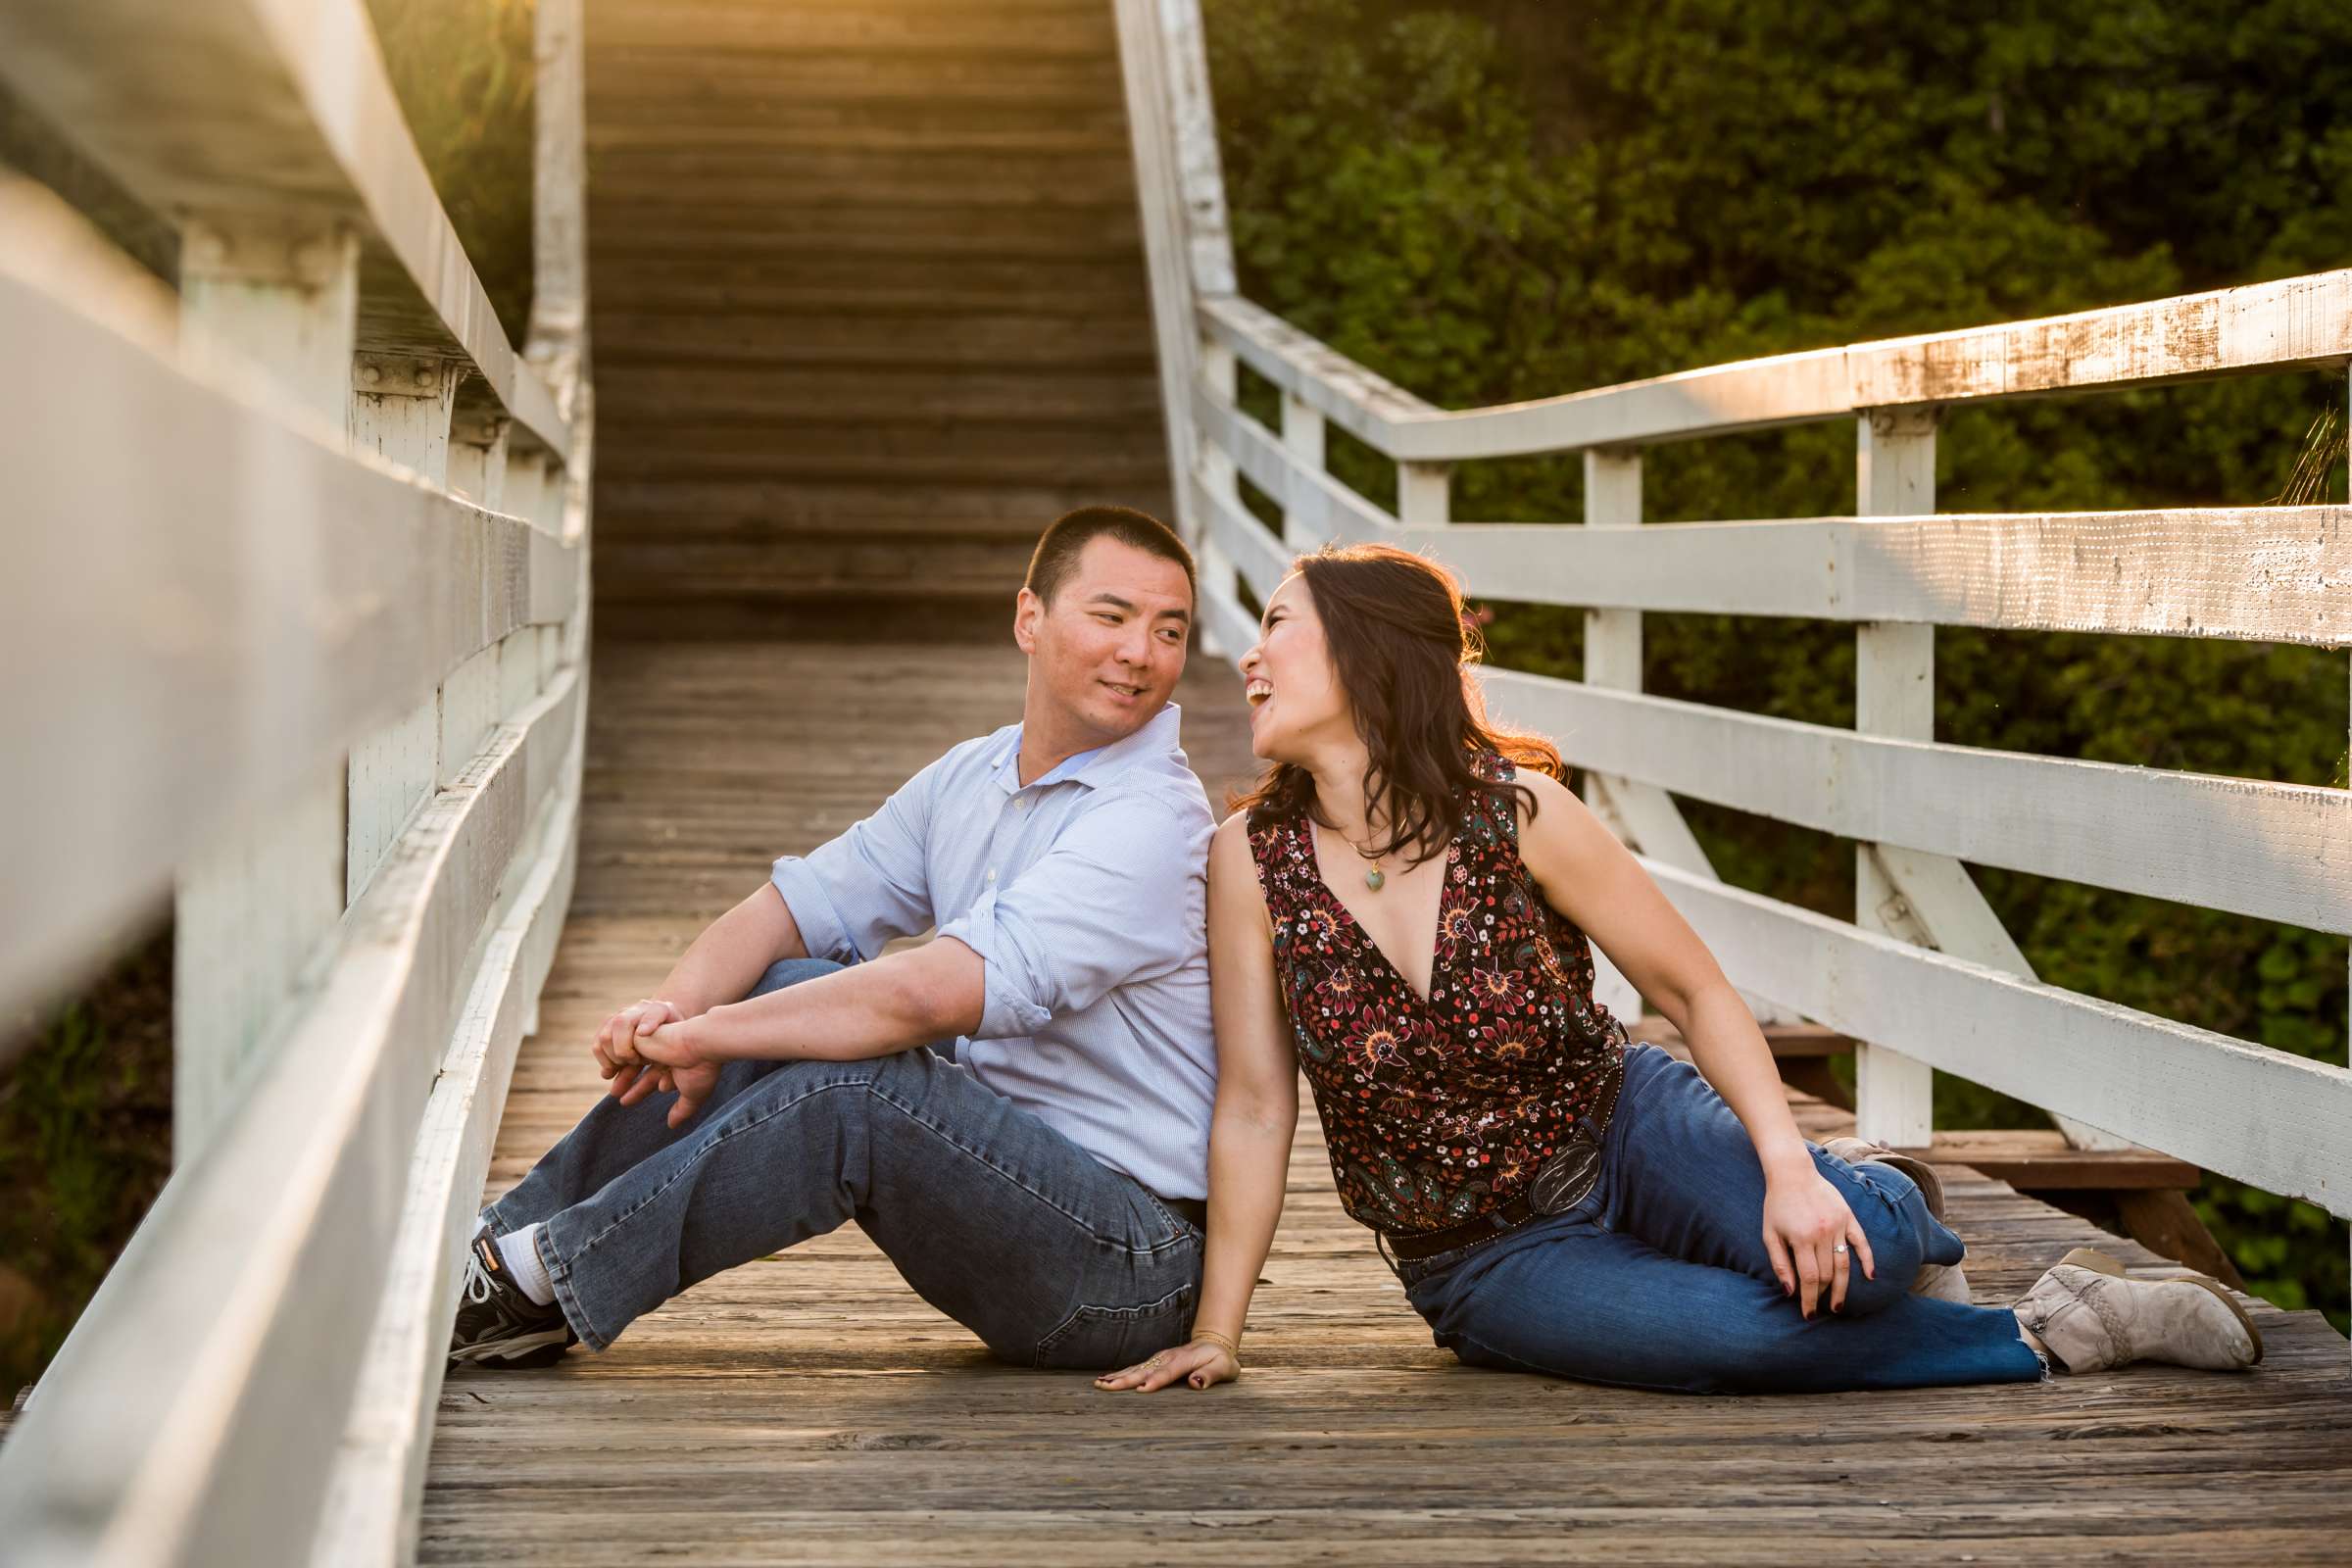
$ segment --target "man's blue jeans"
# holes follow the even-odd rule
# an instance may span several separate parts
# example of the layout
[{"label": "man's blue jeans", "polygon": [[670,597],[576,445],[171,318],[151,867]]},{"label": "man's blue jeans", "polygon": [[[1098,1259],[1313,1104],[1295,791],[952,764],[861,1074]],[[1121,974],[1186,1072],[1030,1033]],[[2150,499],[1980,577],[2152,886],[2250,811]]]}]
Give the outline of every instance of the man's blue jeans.
[{"label": "man's blue jeans", "polygon": [[[606,1349],[630,1322],[700,1280],[856,1220],[926,1300],[974,1332],[999,1357],[1021,1365],[1089,1369],[1118,1366],[1187,1338],[1198,1298],[1202,1236],[1145,1188],[977,1082],[966,1068],[926,1048],[863,1060],[729,1063],[709,1102],[678,1130],[664,1124],[674,1097],[657,1094],[630,1107],[605,1098],[486,1216],[498,1235],[539,1222],[536,1244],[569,1325],[591,1348]],[[752,993],[758,996],[839,968],[823,959],[779,962]]]},{"label": "man's blue jeans", "polygon": [[1958,1263],[1965,1250],[1956,1235],[1931,1215],[1914,1182],[1882,1163],[1852,1165],[1815,1149],[1815,1165],[1841,1192],[1870,1242],[1877,1277],[1866,1280],[1855,1260],[1842,1312],[1806,1318],[1775,1278],[1761,1238],[1764,1173],[1739,1119],[1691,1066],[1646,1045],[1629,1053],[1621,1095],[1603,1140],[1602,1172],[1590,1194],[1574,1207],[1483,1244],[1399,1266],[1410,1301],[1432,1326],[1438,1343],[1471,1365],[1546,1373],[1596,1383],[1687,1392],[1823,1392],[2035,1380],[2044,1372],[2011,1312],[1909,1295],[1921,1265]]}]

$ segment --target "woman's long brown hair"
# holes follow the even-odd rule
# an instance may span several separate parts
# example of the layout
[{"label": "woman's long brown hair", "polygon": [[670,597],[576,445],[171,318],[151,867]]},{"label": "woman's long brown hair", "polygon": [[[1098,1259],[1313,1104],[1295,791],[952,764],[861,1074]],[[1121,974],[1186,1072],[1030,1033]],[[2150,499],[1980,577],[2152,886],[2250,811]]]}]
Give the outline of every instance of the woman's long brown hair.
[{"label": "woman's long brown hair", "polygon": [[[1453,578],[1424,557],[1386,544],[1323,548],[1293,563],[1313,598],[1339,680],[1369,755],[1363,786],[1371,818],[1386,827],[1385,841],[1363,852],[1381,857],[1411,849],[1411,865],[1443,853],[1457,831],[1471,793],[1510,794],[1533,814],[1534,795],[1523,785],[1498,785],[1482,778],[1472,768],[1477,755],[1492,750],[1518,765],[1565,780],[1566,769],[1554,745],[1538,735],[1494,724],[1486,715],[1471,674],[1484,650]],[[1273,765],[1250,790],[1234,794],[1230,808],[1283,814],[1308,810],[1322,824],[1311,774],[1295,764]]]}]

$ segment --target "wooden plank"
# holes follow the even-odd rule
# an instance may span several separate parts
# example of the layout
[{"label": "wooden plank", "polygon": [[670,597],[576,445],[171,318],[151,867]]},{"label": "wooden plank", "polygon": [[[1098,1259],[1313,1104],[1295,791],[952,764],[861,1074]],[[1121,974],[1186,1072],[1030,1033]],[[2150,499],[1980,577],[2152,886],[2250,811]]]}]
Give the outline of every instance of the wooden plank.
[{"label": "wooden plank", "polygon": [[[1935,625],[1906,622],[1863,622],[1855,627],[1856,678],[1854,732],[1924,742],[1934,741]],[[1883,856],[1874,837],[1854,846],[1856,919],[1861,928],[1921,942],[1983,963],[2014,956],[2017,969],[2032,977],[2012,943],[1995,952],[1951,947],[1932,926],[1938,892],[1951,895],[1943,904],[1979,909],[1983,902],[1960,868],[1946,863],[1924,866],[1925,875],[1910,879]],[[1935,511],[1936,410],[1879,409],[1857,418],[1857,510],[1867,516],[1920,514]],[[1933,1134],[1933,1070],[1885,1042],[1865,1041],[1856,1054],[1856,1115],[1861,1137],[1897,1145],[1925,1145]],[[2006,943],[1994,921],[1995,943]]]},{"label": "wooden plank", "polygon": [[359,348],[397,353],[460,353],[538,442],[561,454],[569,441],[550,393],[509,346],[435,193],[394,99],[362,0],[194,0],[159,10],[138,0],[90,0],[72,6],[12,7],[0,15],[0,59],[8,60],[10,84],[151,208],[166,212],[267,214],[346,222],[358,229],[373,262],[367,275],[386,288],[363,304]]},{"label": "wooden plank", "polygon": [[1886,738],[1643,695],[1616,693],[1518,671],[1489,669],[1484,677],[1499,711],[1556,738],[1570,761],[1820,831],[2336,932],[2352,930],[2352,799],[2343,791]]},{"label": "wooden plank", "polygon": [[[1304,528],[1310,537],[1354,540],[1389,537],[1399,529],[1396,518],[1326,472],[1302,468],[1289,458],[1281,439],[1255,419],[1203,388],[1196,388],[1193,405],[1195,418],[1204,438],[1232,460],[1242,475],[1284,507],[1286,529]],[[1424,536],[1429,544],[1443,544],[1443,537],[1434,530]]]},{"label": "wooden plank", "polygon": [[1455,412],[1432,409],[1256,306],[1239,300],[1202,302],[1202,323],[1259,370],[1381,451],[1400,461],[1465,461],[1690,438],[1839,416],[1874,407],[1914,406],[2134,385],[2234,372],[2341,367],[2352,354],[2352,270],[2339,270],[2066,316],[1764,358],[1517,404]]},{"label": "wooden plank", "polygon": [[[0,780],[0,819],[42,826],[12,839],[12,876],[0,881],[0,998],[13,1006],[67,990],[109,933],[163,892],[173,868],[242,810],[265,813],[340,761],[355,739],[414,709],[419,693],[517,623],[513,598],[490,593],[523,542],[523,528],[348,457],[190,377],[62,298],[21,278],[10,246],[0,243],[0,336],[29,364],[74,367],[73,375],[14,379],[0,389],[0,469],[10,474],[12,526],[0,530],[0,578],[47,584],[0,627],[0,666],[72,672],[70,679],[12,682],[3,699],[8,731],[29,755],[77,758],[74,769],[9,769]],[[143,433],[127,450],[118,438],[125,427]]]},{"label": "wooden plank", "polygon": [[2352,1212],[2352,1072],[2063,991],[1649,862],[1646,867],[1713,951],[1736,985],[1755,990],[1859,1039],[1898,1040],[1904,1054],[2269,1191],[2301,1197],[2340,1214]]},{"label": "wooden plank", "polygon": [[1933,1163],[1970,1166],[1996,1180],[2027,1190],[2188,1190],[2198,1186],[2204,1173],[2194,1164],[2140,1148],[2087,1150],[2072,1147],[2060,1130],[1939,1131],[1928,1147],[1906,1150]]},{"label": "wooden plank", "polygon": [[413,1137],[466,989],[469,957],[528,821],[534,750],[570,743],[579,685],[567,676],[543,702],[532,724],[513,726],[426,811],[345,922],[331,969],[284,1047],[241,1088],[242,1098],[210,1146],[172,1180],[77,1324],[0,1455],[0,1511],[26,1562],[304,1562],[386,1271]]},{"label": "wooden plank", "polygon": [[1831,518],[1650,525],[1631,536],[1591,535],[1556,525],[1455,523],[1441,537],[1396,533],[1395,542],[1439,553],[1475,595],[1523,602],[1685,612],[1784,615],[1842,621],[1930,622],[1952,626],[2188,636],[2336,646],[2352,639],[2352,612],[2338,587],[2352,575],[2352,508],[2295,507],[2038,514],[1965,514],[1900,519]]}]

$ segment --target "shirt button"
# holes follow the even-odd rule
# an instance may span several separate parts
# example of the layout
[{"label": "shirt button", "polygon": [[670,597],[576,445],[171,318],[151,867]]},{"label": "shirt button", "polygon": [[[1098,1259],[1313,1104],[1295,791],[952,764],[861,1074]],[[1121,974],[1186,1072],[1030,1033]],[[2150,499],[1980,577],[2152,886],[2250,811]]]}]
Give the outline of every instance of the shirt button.
[{"label": "shirt button", "polygon": [[992,885],[997,878],[996,869],[992,868],[986,872],[985,881]]}]

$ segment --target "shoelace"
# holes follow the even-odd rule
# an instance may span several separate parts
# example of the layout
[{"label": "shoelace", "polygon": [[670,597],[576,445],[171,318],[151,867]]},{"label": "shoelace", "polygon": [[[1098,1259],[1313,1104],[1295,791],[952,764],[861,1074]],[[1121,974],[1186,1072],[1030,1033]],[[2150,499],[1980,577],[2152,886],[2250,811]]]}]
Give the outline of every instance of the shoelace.
[{"label": "shoelace", "polygon": [[466,1250],[466,1268],[463,1283],[466,1298],[474,1303],[487,1302],[493,1295],[494,1284],[482,1263],[478,1248],[470,1245]]}]

